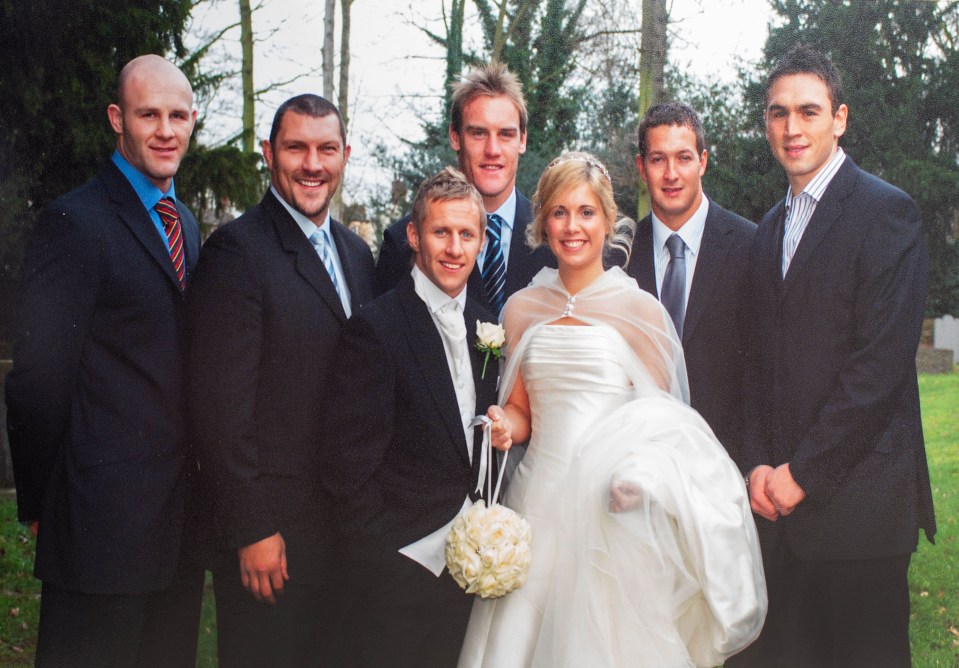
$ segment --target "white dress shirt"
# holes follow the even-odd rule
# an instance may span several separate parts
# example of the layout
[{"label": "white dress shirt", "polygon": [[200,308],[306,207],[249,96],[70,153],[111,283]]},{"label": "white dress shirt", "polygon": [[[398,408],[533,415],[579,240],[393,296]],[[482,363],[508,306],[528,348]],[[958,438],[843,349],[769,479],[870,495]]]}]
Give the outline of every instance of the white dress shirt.
[{"label": "white dress shirt", "polygon": [[685,259],[686,263],[685,280],[685,294],[684,303],[688,305],[689,297],[695,271],[696,263],[701,246],[709,204],[708,198],[704,195],[699,207],[685,223],[675,232],[658,219],[655,213],[651,213],[652,227],[652,238],[657,294],[661,294],[666,271],[670,258],[670,253],[665,243],[671,234],[676,234],[685,242]]}]

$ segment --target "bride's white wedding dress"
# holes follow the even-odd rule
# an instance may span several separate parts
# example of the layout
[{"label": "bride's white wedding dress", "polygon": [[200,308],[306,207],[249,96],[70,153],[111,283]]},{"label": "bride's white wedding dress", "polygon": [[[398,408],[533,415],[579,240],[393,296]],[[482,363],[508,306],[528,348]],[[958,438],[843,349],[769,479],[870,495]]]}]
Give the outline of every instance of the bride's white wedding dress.
[{"label": "bride's white wedding dress", "polygon": [[[596,321],[590,326],[549,325],[553,318],[528,327],[522,342],[511,342],[530,402],[533,436],[503,500],[531,523],[533,560],[527,585],[500,599],[475,601],[459,665],[504,668],[511,666],[715,666],[757,636],[765,613],[765,595],[758,544],[741,476],[700,415],[636,371],[636,353],[618,329]],[[627,485],[636,495],[633,510],[610,513],[610,485]],[[609,271],[603,280],[632,280]]]}]

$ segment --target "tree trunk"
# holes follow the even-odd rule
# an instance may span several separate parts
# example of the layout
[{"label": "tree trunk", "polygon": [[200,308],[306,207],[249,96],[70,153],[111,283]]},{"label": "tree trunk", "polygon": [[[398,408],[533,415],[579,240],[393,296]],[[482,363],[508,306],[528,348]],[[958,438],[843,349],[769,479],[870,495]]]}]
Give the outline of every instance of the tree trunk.
[{"label": "tree trunk", "polygon": [[253,153],[256,149],[255,120],[255,97],[253,71],[253,43],[252,14],[250,0],[239,0],[241,37],[240,35],[241,47],[242,110],[242,132],[241,136],[242,150],[246,153]]},{"label": "tree trunk", "polygon": [[334,57],[335,2],[335,0],[325,0],[324,29],[324,38],[322,52],[323,96],[331,102],[334,98],[334,72],[335,68]]},{"label": "tree trunk", "polygon": [[461,75],[463,66],[463,30],[466,0],[452,0],[447,28],[446,71],[444,93],[445,126],[449,126],[452,100],[452,86]]},{"label": "tree trunk", "polygon": [[[640,64],[639,105],[638,114],[640,121],[648,109],[662,101],[664,84],[664,71],[667,49],[667,31],[668,17],[665,0],[642,0],[642,30]],[[647,185],[639,179],[639,192],[637,206],[637,220],[641,219],[649,213],[650,209]]]},{"label": "tree trunk", "polygon": [[[349,80],[350,58],[351,7],[354,0],[341,0],[341,14],[342,22],[341,29],[340,62],[338,94],[338,106],[348,138],[349,126]],[[332,215],[346,224],[352,221],[342,220],[345,209],[343,199],[343,186],[341,181],[341,186],[334,195],[331,205]]]}]

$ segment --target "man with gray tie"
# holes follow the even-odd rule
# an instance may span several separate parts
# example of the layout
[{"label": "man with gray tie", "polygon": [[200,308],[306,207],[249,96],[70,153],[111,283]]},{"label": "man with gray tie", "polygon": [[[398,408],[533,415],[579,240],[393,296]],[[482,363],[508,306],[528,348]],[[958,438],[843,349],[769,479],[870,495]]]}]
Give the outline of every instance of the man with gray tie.
[{"label": "man with gray tie", "polygon": [[262,145],[272,184],[261,203],[213,233],[202,250],[191,303],[193,428],[206,478],[214,495],[221,550],[213,571],[217,610],[219,659],[222,666],[252,665],[299,666],[320,664],[328,654],[330,633],[337,613],[330,567],[333,547],[330,498],[319,484],[320,452],[327,436],[321,427],[327,370],[343,324],[373,293],[373,259],[365,242],[329,216],[329,206],[350,154],[340,113],[330,102],[316,95],[301,95],[284,102],[276,112],[269,140]]},{"label": "man with gray tie", "polygon": [[757,226],[713,202],[704,194],[701,180],[708,164],[703,125],[694,110],[681,103],[664,103],[649,109],[638,131],[639,151],[636,162],[639,173],[649,188],[652,212],[638,223],[627,273],[637,280],[641,288],[659,297],[671,316],[683,346],[689,378],[691,405],[703,416],[734,461],[738,458],[741,445],[741,413],[747,330],[744,317],[746,282],[748,278],[748,251]]}]

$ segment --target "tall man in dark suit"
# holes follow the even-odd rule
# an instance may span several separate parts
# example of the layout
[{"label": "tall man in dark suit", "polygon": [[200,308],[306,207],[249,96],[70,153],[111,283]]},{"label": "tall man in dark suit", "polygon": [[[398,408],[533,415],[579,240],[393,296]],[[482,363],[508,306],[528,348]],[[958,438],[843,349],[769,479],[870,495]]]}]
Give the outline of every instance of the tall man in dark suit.
[{"label": "tall man in dark suit", "polygon": [[19,295],[12,371],[7,379],[8,426],[16,480],[19,517],[37,533],[35,573],[43,582],[36,661],[38,666],[190,666],[194,665],[203,573],[186,519],[196,461],[191,452],[186,427],[186,315],[184,295],[200,250],[199,230],[193,215],[176,199],[173,178],[188,147],[196,116],[191,86],[179,69],[158,56],[146,55],[129,62],[120,73],[117,103],[107,107],[110,123],[117,136],[117,151],[96,178],[52,203],[40,215],[24,263]]},{"label": "tall man in dark suit", "polygon": [[[424,182],[417,193],[407,233],[416,264],[399,286],[370,303],[348,322],[333,360],[331,376],[339,380],[327,396],[331,438],[324,456],[325,479],[336,495],[351,597],[343,635],[348,638],[344,666],[451,666],[456,664],[472,601],[444,571],[443,544],[451,524],[477,486],[482,442],[469,426],[476,413],[484,413],[495,400],[496,374],[491,364],[483,378],[483,356],[474,349],[476,321],[492,321],[494,317],[466,292],[466,284],[483,241],[485,220],[481,196],[459,171],[448,168]],[[502,410],[493,406],[491,416],[502,420]]]},{"label": "tall man in dark suit", "polygon": [[708,165],[703,126],[693,109],[680,103],[665,103],[650,108],[639,126],[639,154],[635,160],[640,175],[649,188],[652,212],[638,223],[627,271],[643,289],[660,298],[670,312],[683,345],[688,372],[692,407],[701,413],[734,460],[739,458],[742,428],[743,378],[748,333],[743,314],[749,262],[749,249],[757,226],[718,205],[704,196],[701,179]]},{"label": "tall man in dark suit", "polygon": [[350,152],[340,114],[326,99],[304,94],[284,102],[276,112],[269,140],[262,145],[272,184],[260,204],[212,234],[201,253],[191,306],[192,417],[203,465],[216,498],[215,510],[223,547],[214,571],[220,665],[306,666],[324,662],[337,609],[332,597],[330,499],[318,482],[321,464],[319,454],[328,436],[322,427],[328,366],[343,325],[352,312],[373,296],[373,260],[366,243],[329,216],[329,204],[339,184]]},{"label": "tall man in dark suit", "polygon": [[787,195],[764,218],[757,233],[752,281],[753,324],[758,352],[752,377],[744,456],[753,509],[762,517],[763,550],[769,591],[769,617],[756,651],[761,653],[760,666],[910,666],[908,565],[922,527],[931,541],[936,526],[921,427],[915,360],[927,291],[927,251],[919,211],[910,196],[862,170],[837,146],[848,119],[838,72],[828,57],[801,45],[783,57],[768,76],[765,113],[768,143],[790,180]]},{"label": "tall man in dark suit", "polygon": [[[460,169],[482,195],[488,220],[487,237],[468,285],[469,293],[498,316],[507,298],[527,284],[543,266],[555,266],[555,259],[544,246],[533,251],[526,245],[526,229],[532,218],[531,203],[515,187],[519,158],[526,150],[527,109],[519,81],[503,64],[494,63],[472,70],[454,87],[449,132],[450,143],[458,158]],[[409,273],[411,258],[406,232],[409,216],[394,223],[385,231],[376,270],[377,290],[381,294],[398,284]]]}]

